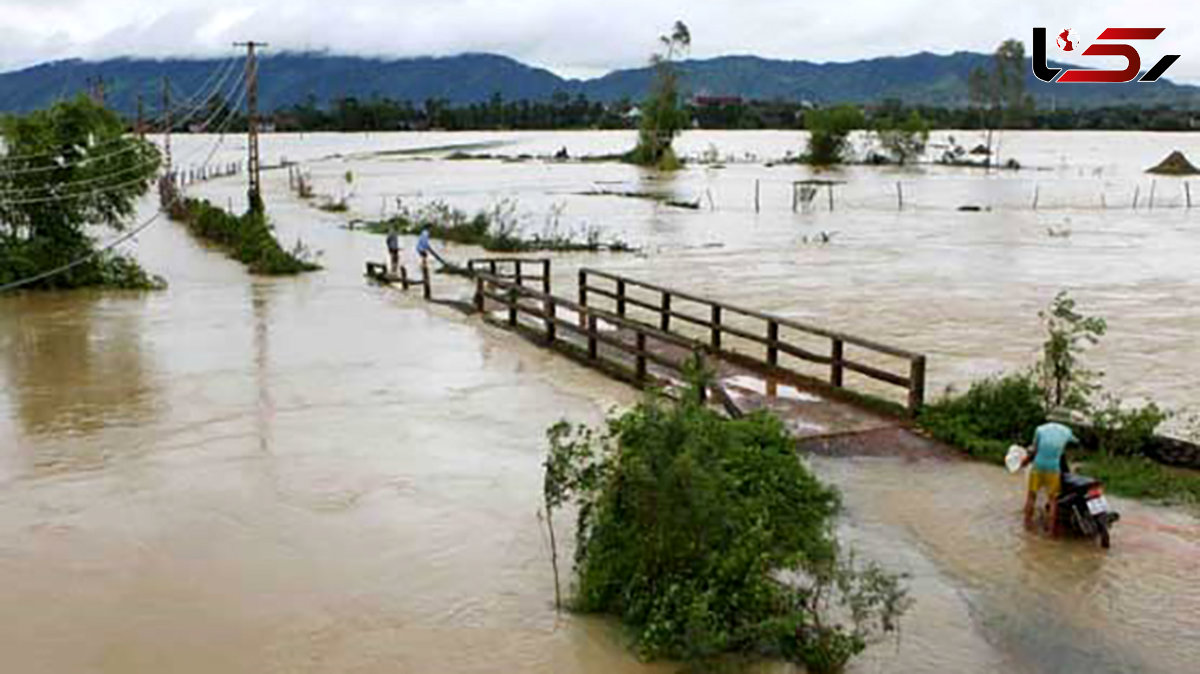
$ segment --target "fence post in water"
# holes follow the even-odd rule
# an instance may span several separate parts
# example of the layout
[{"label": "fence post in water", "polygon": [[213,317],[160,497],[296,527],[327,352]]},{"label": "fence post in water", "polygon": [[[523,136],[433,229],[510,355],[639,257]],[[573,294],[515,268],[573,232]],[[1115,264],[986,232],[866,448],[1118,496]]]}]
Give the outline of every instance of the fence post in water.
[{"label": "fence post in water", "polygon": [[625,280],[617,280],[617,312],[619,316],[624,317],[626,313],[625,292]]},{"label": "fence post in water", "polygon": [[779,326],[776,321],[772,320],[768,321],[767,340],[768,338],[767,354],[767,364],[773,367],[777,365],[778,357],[778,350],[777,346],[779,335]]},{"label": "fence post in water", "polygon": [[722,310],[720,305],[713,304],[711,312],[711,341],[712,347],[716,350],[721,349],[721,326],[720,328]]},{"label": "fence post in water", "polygon": [[588,357],[592,360],[596,360],[598,355],[597,342],[596,336],[598,326],[596,317],[593,314],[586,317],[587,324],[588,350]]},{"label": "fence post in water", "polygon": [[670,293],[664,291],[662,294],[661,306],[660,329],[665,332],[669,331],[671,313],[671,297]]},{"label": "fence post in water", "polygon": [[1190,185],[1188,181],[1184,181],[1185,196],[1186,208],[1191,209]]},{"label": "fence post in water", "polygon": [[909,389],[908,410],[911,415],[915,417],[919,412],[923,405],[925,385],[926,365],[926,357],[922,355],[912,359],[910,366],[910,382]]},{"label": "fence post in water", "polygon": [[902,184],[899,180],[896,184],[897,192],[898,206],[898,210],[903,211],[903,201]]},{"label": "fence post in water", "polygon": [[1040,190],[1040,186],[1035,184],[1035,190],[1032,205],[1032,209],[1036,211],[1038,204]]},{"label": "fence post in water", "polygon": [[422,275],[423,293],[424,299],[429,300],[431,299],[431,283],[427,259],[423,256],[421,261]]},{"label": "fence post in water", "polygon": [[1140,185],[1135,187],[1135,191],[1132,208],[1136,210],[1139,198],[1140,190]]},{"label": "fence post in water", "polygon": [[1151,188],[1149,198],[1148,208],[1151,210],[1153,209],[1155,192],[1156,182],[1155,180],[1152,180]]},{"label": "fence post in water", "polygon": [[835,338],[832,340],[831,359],[831,384],[839,388],[843,386],[844,372],[844,342],[840,339]]},{"label": "fence post in water", "polygon": [[549,294],[551,293],[551,261],[547,258],[542,261],[542,289],[544,293]]},{"label": "fence post in water", "polygon": [[636,363],[636,373],[638,381],[642,381],[646,378],[645,333],[639,330],[636,336],[636,346],[637,350]]},{"label": "fence post in water", "polygon": [[833,213],[834,207],[834,203],[833,184],[829,183],[827,186],[828,191],[829,211]]},{"label": "fence post in water", "polygon": [[798,205],[798,199],[797,186],[793,181],[792,186],[792,211],[796,212]]},{"label": "fence post in water", "polygon": [[757,214],[760,210],[760,182],[757,178],[755,181],[755,188],[754,197],[755,211]]}]

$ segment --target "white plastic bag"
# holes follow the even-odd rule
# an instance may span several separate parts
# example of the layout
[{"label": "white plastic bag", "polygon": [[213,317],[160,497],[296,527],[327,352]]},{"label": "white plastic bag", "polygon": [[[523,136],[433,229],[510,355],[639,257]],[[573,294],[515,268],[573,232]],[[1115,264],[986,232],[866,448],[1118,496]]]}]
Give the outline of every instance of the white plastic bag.
[{"label": "white plastic bag", "polygon": [[1022,464],[1028,455],[1028,451],[1023,447],[1014,444],[1010,446],[1005,458],[1005,465],[1009,473],[1015,473],[1020,469]]}]

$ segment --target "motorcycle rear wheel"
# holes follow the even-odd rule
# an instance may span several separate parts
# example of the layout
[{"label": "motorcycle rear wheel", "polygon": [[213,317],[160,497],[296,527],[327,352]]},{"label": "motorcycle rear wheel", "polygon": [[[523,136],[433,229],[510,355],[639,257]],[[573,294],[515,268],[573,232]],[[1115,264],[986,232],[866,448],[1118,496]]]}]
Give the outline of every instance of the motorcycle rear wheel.
[{"label": "motorcycle rear wheel", "polygon": [[1098,517],[1095,522],[1100,546],[1102,549],[1110,549],[1110,535],[1106,519],[1103,517]]}]

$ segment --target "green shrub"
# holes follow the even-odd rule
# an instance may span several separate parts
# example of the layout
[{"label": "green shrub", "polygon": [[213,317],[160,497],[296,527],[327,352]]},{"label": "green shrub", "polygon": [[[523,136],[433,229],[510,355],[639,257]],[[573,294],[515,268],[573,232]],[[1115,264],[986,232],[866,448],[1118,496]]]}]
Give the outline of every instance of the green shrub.
[{"label": "green shrub", "polygon": [[692,392],[676,403],[653,396],[596,430],[561,422],[548,430],[550,449],[546,464],[545,496],[548,515],[568,501],[577,504],[574,609],[617,616],[631,630],[638,653],[646,658],[701,660],[729,652],[807,662],[811,671],[837,671],[872,639],[892,630],[909,603],[899,578],[871,566],[862,569],[841,554],[831,524],[840,504],[837,492],[819,482],[796,457],[795,444],[780,421],[762,412],[732,421],[706,408]]},{"label": "green shrub", "polygon": [[850,132],[865,127],[865,120],[860,109],[850,105],[843,105],[832,108],[807,110],[804,114],[804,124],[809,133],[807,149],[801,157],[802,162],[823,166],[839,164],[845,161],[850,148],[849,137]]},{"label": "green shrub", "polygon": [[291,275],[320,269],[319,265],[283,249],[275,238],[264,214],[260,211],[252,210],[241,216],[235,216],[213,205],[205,200],[188,198],[174,201],[170,213],[172,218],[184,222],[195,235],[220,247],[231,257],[245,264],[252,273],[267,275]]},{"label": "green shrub", "polygon": [[1009,445],[1014,444],[1028,445],[1036,429],[1046,418],[1043,393],[1031,374],[1006,374],[974,382],[964,395],[954,395],[949,392],[940,400],[925,407],[918,423],[932,435],[940,440],[964,448],[972,455],[985,460],[1001,463]]},{"label": "green shrub", "polygon": [[1119,399],[1107,396],[1104,406],[1095,409],[1092,416],[1093,430],[1096,439],[1097,449],[1110,456],[1143,456],[1159,426],[1169,418],[1170,414],[1153,403],[1149,403],[1141,407],[1125,408]]}]

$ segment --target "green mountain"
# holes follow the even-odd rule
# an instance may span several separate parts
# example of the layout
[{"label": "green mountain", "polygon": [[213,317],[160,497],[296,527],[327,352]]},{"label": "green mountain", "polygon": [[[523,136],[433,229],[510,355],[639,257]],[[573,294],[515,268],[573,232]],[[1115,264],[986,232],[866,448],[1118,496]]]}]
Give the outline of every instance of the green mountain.
[{"label": "green mountain", "polygon": [[[560,92],[605,101],[642,98],[652,75],[649,68],[622,69],[590,80],[563,79],[550,71],[495,54],[471,54],[434,58],[383,59],[314,53],[281,53],[260,59],[260,108],[267,111],[312,99],[320,105],[341,97],[385,97],[422,104],[429,99],[441,99],[456,104],[486,100],[498,93],[505,99],[547,99]],[[989,55],[959,51],[945,56],[928,53],[836,63],[776,60],[749,56],[732,56],[682,61],[685,86],[691,93],[771,100],[868,103],[890,98],[955,107],[967,105],[967,73],[975,66],[990,67]],[[120,58],[94,62],[77,60],[55,62],[0,74],[0,111],[22,112],[46,106],[50,102],[85,90],[89,80],[104,79],[106,103],[122,112],[133,114],[140,94],[150,117],[160,106],[162,77],[168,77],[176,98],[220,81],[227,92],[236,92],[242,73],[240,61],[212,59],[148,59]],[[1028,88],[1042,106],[1077,107],[1119,105],[1200,107],[1200,87],[1175,84],[1169,81],[1115,85],[1059,85],[1044,83],[1028,75]]]}]

